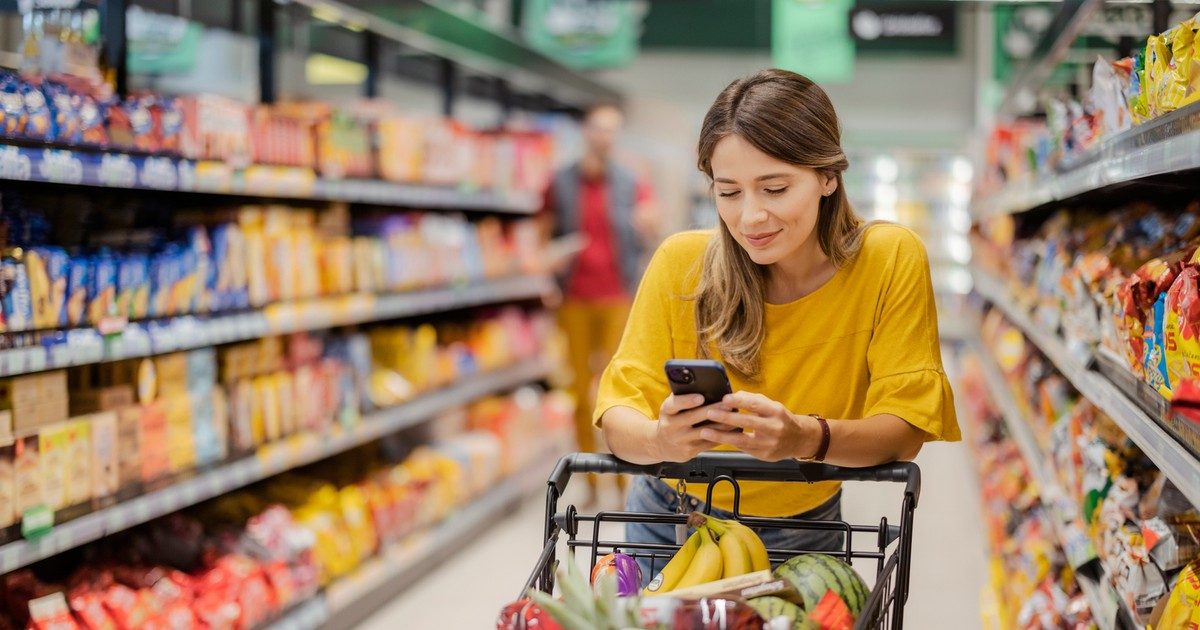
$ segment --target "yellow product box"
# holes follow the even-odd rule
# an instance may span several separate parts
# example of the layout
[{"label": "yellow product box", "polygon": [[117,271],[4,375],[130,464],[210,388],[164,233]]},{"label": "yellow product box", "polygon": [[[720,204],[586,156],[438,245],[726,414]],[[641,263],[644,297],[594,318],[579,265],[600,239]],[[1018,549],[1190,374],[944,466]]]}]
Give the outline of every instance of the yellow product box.
[{"label": "yellow product box", "polygon": [[166,434],[167,440],[166,449],[170,472],[177,473],[195,468],[196,458],[194,434],[192,424],[191,404],[185,393],[184,395],[176,395],[163,399],[163,411],[166,417]]},{"label": "yellow product box", "polygon": [[291,372],[280,372],[275,378],[278,394],[281,435],[286,436],[296,434],[300,429],[300,422],[295,385],[296,381]]},{"label": "yellow product box", "polygon": [[12,422],[12,434],[25,435],[43,426],[67,420],[68,401],[66,371],[58,370],[0,380],[0,408],[11,410]]},{"label": "yellow product box", "polygon": [[93,498],[102,499],[116,494],[120,487],[118,448],[120,437],[117,412],[107,411],[88,416],[85,421],[90,424],[90,434],[91,493]]},{"label": "yellow product box", "polygon": [[154,359],[157,382],[158,396],[169,396],[186,392],[187,384],[187,355],[183,353],[175,353],[159,356]]},{"label": "yellow product box", "polygon": [[93,497],[93,484],[91,425],[90,419],[78,418],[66,423],[65,428],[67,435],[67,476],[66,485],[67,505],[71,506],[89,502]]},{"label": "yellow product box", "polygon": [[69,444],[70,438],[66,422],[45,427],[39,432],[38,447],[40,454],[40,474],[42,478],[44,504],[52,510],[58,510],[68,506],[68,459],[71,455]]},{"label": "yellow product box", "polygon": [[254,396],[258,401],[261,411],[263,441],[270,442],[278,440],[282,435],[282,425],[280,412],[279,389],[276,376],[265,376],[255,379]]}]

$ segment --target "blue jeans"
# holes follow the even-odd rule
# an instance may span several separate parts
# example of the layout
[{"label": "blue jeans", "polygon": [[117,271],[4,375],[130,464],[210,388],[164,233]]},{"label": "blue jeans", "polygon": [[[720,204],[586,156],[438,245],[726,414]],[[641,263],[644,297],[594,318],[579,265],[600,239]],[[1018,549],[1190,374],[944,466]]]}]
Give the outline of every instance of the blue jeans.
[{"label": "blue jeans", "polygon": [[[755,528],[758,534],[768,549],[791,549],[818,552],[822,551],[835,552],[843,550],[844,534],[838,531],[803,530],[771,528]],[[673,514],[677,512],[678,496],[673,488],[657,478],[641,475],[636,477],[630,488],[626,503],[626,511],[644,513]],[[676,544],[676,527],[670,524],[626,523],[626,541],[632,543]],[[817,508],[789,518],[806,520],[841,521],[840,492]],[[665,563],[661,560],[654,562],[648,558],[637,558],[642,574],[642,587],[646,586]],[[703,511],[703,502],[687,494],[687,511]],[[709,513],[716,518],[733,519],[733,514],[713,507]]]}]

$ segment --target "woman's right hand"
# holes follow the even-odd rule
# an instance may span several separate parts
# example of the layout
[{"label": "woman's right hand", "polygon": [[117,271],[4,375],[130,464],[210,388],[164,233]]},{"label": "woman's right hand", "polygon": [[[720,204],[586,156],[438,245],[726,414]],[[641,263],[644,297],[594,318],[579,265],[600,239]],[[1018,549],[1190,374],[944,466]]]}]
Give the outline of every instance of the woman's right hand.
[{"label": "woman's right hand", "polygon": [[[701,453],[713,449],[718,443],[701,438],[702,429],[693,426],[706,420],[703,395],[698,394],[681,396],[670,395],[662,404],[654,435],[655,448],[662,462],[687,462]],[[717,425],[709,425],[710,430]]]}]

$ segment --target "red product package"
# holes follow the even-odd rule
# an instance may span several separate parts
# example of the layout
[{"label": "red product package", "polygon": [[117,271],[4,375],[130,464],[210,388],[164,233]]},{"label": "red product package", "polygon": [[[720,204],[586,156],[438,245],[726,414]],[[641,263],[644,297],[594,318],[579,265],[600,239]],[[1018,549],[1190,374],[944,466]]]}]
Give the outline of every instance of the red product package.
[{"label": "red product package", "polygon": [[77,630],[81,628],[74,619],[62,592],[57,592],[50,595],[29,601],[30,620],[29,625],[30,630]]},{"label": "red product package", "polygon": [[117,625],[105,607],[104,599],[101,593],[86,587],[82,587],[72,590],[69,597],[69,605],[83,630],[117,630]]},{"label": "red product package", "polygon": [[191,609],[201,626],[207,630],[236,630],[241,613],[241,609],[237,603],[226,599],[225,594],[216,592],[201,595],[193,604]]},{"label": "red product package", "polygon": [[191,608],[187,604],[177,603],[166,608],[163,612],[147,621],[142,628],[146,630],[200,630],[201,626]]},{"label": "red product package", "polygon": [[279,609],[284,609],[296,601],[298,595],[292,574],[286,561],[278,560],[264,567],[264,575],[269,587],[275,593],[275,606]]},{"label": "red product package", "polygon": [[123,584],[115,584],[106,590],[103,596],[105,605],[111,617],[116,623],[117,627],[123,630],[141,628],[151,616],[157,613],[152,594],[148,598],[149,592],[144,590],[136,591]]}]

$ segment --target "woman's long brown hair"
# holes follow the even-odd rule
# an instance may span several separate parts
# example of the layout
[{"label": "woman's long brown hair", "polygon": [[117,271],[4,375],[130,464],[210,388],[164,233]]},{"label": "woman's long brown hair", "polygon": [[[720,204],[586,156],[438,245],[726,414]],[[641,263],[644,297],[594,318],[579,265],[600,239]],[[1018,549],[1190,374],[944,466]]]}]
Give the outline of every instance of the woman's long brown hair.
[{"label": "woman's long brown hair", "polygon": [[[850,166],[841,147],[838,117],[827,94],[811,80],[793,72],[771,69],[735,81],[721,92],[705,117],[699,141],[699,169],[712,178],[711,160],[716,145],[726,136],[737,135],[772,158],[837,178],[837,191],[821,200],[816,230],[823,253],[839,268],[851,261],[861,246],[864,223],[851,206],[843,185],[842,173]],[[720,225],[705,254],[704,265],[695,298],[695,313],[701,356],[709,356],[709,346],[715,347],[728,367],[754,381],[760,374],[760,353],[765,334],[765,267],[755,264],[721,220]]]}]

